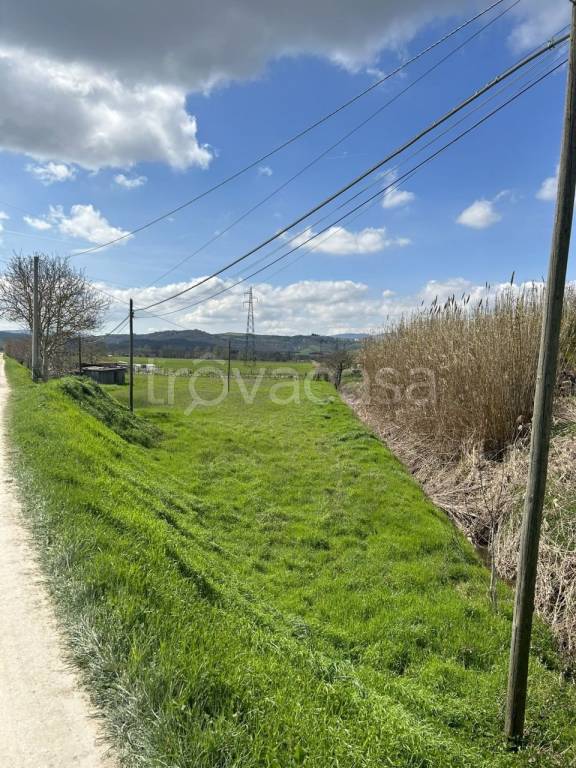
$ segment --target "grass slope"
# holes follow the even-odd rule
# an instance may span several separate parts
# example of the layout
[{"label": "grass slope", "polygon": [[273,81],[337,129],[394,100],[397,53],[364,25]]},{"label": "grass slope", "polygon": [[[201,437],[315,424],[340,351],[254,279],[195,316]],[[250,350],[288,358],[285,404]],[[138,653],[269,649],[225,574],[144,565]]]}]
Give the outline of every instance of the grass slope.
[{"label": "grass slope", "polygon": [[[11,417],[20,480],[58,604],[69,630],[72,651],[109,723],[127,765],[190,768],[326,768],[527,766],[570,766],[576,758],[575,688],[560,680],[548,634],[538,626],[532,662],[528,734],[531,746],[517,755],[506,752],[500,741],[511,611],[509,590],[501,589],[502,613],[493,616],[487,602],[487,577],[471,548],[424,496],[390,452],[364,429],[324,382],[311,384],[316,399],[274,405],[270,393],[289,395],[294,384],[263,382],[251,406],[245,403],[235,385],[224,402],[186,414],[190,401],[187,380],[176,380],[173,406],[148,406],[147,376],[136,380],[136,402],[140,414],[164,433],[159,445],[149,448],[129,443],[66,394],[58,382],[32,387],[24,370],[8,360],[13,391]],[[218,395],[218,382],[202,379],[196,385],[206,399]],[[154,397],[168,396],[169,380],[158,376]],[[111,388],[119,399],[126,399],[126,388]]]}]

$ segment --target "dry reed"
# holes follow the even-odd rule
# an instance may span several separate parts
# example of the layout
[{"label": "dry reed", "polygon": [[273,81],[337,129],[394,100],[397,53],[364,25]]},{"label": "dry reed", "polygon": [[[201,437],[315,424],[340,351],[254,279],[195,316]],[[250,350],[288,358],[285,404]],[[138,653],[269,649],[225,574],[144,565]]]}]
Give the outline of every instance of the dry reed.
[{"label": "dry reed", "polygon": [[[403,460],[433,500],[444,509],[475,544],[489,549],[494,573],[510,582],[515,579],[522,501],[528,466],[528,440],[535,382],[542,308],[542,290],[537,285],[521,289],[512,286],[471,307],[469,297],[452,298],[440,307],[437,302],[405,319],[383,334],[368,339],[363,348],[364,387],[360,396],[351,398],[351,404]],[[537,591],[537,610],[551,626],[562,648],[576,658],[576,522],[573,511],[576,500],[576,435],[571,425],[576,424],[576,409],[571,398],[558,398],[556,406],[556,431],[551,448],[549,483],[543,528]],[[576,296],[571,289],[567,293],[562,332],[560,370],[564,376],[573,369],[576,335]]]}]

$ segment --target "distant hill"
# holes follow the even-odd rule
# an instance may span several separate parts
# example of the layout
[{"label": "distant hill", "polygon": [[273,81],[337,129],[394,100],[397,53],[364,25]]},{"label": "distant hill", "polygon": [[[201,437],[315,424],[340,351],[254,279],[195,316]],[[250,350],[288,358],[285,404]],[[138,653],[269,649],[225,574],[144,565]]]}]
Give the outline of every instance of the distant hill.
[{"label": "distant hill", "polygon": [[343,333],[341,334],[335,334],[332,338],[349,340],[352,341],[360,341],[368,337],[372,334],[366,333]]},{"label": "distant hill", "polygon": [[0,350],[2,350],[7,339],[11,339],[25,337],[30,335],[26,332],[18,331],[6,331],[0,330]]},{"label": "distant hill", "polygon": [[[232,333],[211,334],[198,329],[178,331],[164,331],[145,334],[134,334],[134,353],[139,356],[186,357],[199,357],[209,354],[224,356],[227,352],[229,338],[234,357],[243,353],[245,343],[244,334]],[[327,336],[314,334],[289,336],[255,334],[254,339],[257,357],[261,359],[284,359],[307,358],[328,354],[338,348],[356,349],[360,346],[355,335],[339,337]],[[126,355],[128,351],[129,338],[127,334],[111,335],[104,340],[110,354]]]},{"label": "distant hill", "polygon": [[[213,334],[197,329],[178,331],[164,331],[134,335],[134,353],[139,356],[187,358],[209,356],[226,357],[229,338],[234,358],[244,354],[245,336],[241,333],[229,333]],[[361,341],[367,334],[343,334],[332,336],[312,334],[308,335],[263,335],[255,334],[254,338],[257,358],[275,360],[306,359],[326,355],[338,348],[355,349],[359,348]],[[126,356],[129,350],[129,334],[116,334],[101,338],[109,354]],[[22,331],[0,331],[0,349],[2,349],[6,340],[12,338],[30,336]]]}]

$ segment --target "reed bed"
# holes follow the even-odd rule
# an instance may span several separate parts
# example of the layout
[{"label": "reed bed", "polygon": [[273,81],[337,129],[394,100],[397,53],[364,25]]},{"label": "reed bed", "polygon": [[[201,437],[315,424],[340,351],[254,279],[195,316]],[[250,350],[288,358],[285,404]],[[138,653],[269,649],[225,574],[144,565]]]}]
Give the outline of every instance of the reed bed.
[{"label": "reed bed", "polygon": [[[436,300],[432,306],[403,319],[392,328],[367,340],[362,351],[362,363],[365,375],[366,391],[372,414],[426,440],[439,455],[458,456],[473,446],[489,456],[496,456],[525,432],[531,418],[536,375],[542,308],[542,289],[535,285],[519,289],[512,285],[471,307],[469,295],[457,300],[453,296],[442,306]],[[576,302],[572,290],[567,297],[563,334],[561,371],[572,362],[576,323]]]},{"label": "reed bed", "polygon": [[[486,549],[495,575],[510,582],[515,578],[523,495],[528,469],[529,439],[541,323],[543,293],[541,286],[516,287],[512,285],[473,305],[467,296],[423,309],[401,320],[395,327],[366,341],[361,355],[365,378],[362,394],[351,403],[408,466],[431,498],[446,511],[476,546]],[[576,656],[576,474],[576,406],[572,397],[557,397],[555,409],[555,425],[551,448],[548,490],[542,536],[536,601],[539,614],[549,623],[572,664]],[[566,294],[559,362],[559,390],[573,389],[576,343],[576,294],[571,287]]]}]

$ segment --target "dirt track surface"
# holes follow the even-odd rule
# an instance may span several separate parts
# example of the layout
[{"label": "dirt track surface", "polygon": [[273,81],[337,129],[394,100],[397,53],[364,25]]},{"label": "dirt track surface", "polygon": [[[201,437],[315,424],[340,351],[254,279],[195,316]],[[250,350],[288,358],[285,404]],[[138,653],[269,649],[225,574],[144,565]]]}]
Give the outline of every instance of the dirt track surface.
[{"label": "dirt track surface", "polygon": [[101,745],[98,723],[92,718],[88,701],[79,688],[74,674],[64,663],[61,640],[34,555],[28,534],[20,522],[20,509],[10,477],[5,417],[8,389],[4,369],[4,360],[0,356],[0,765],[11,768],[113,768],[113,760],[104,757],[107,749]]}]

